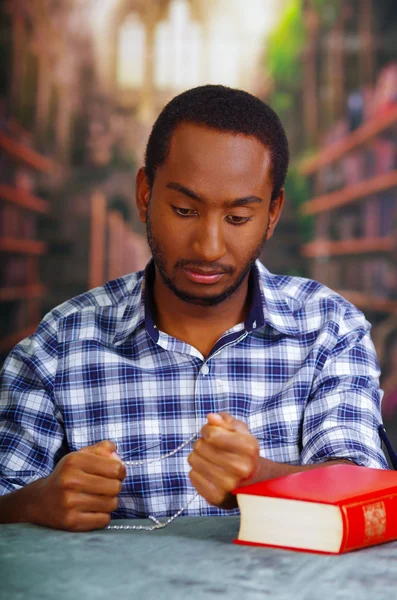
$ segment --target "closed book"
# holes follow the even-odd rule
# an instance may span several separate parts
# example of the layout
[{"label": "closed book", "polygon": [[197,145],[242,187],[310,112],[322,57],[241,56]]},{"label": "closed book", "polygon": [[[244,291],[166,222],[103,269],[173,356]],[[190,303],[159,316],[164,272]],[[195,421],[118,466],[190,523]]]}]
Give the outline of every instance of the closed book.
[{"label": "closed book", "polygon": [[234,490],[240,510],[240,528],[236,543],[269,546],[314,552],[338,554],[397,539],[397,472],[345,464],[340,464],[316,468],[239,488]]}]

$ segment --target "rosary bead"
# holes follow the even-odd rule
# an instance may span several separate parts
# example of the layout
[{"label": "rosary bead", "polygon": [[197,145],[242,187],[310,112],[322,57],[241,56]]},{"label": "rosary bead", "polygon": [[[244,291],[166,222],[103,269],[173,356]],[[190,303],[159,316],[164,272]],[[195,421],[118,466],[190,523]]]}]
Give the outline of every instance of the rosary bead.
[{"label": "rosary bead", "polygon": [[[156,524],[152,526],[148,525],[111,525],[107,526],[107,529],[116,530],[126,530],[151,531],[164,528],[180,515],[193,501],[198,496],[197,492],[184,506],[171,517],[162,524],[155,516],[149,516],[149,519]],[[123,461],[125,465],[134,467],[161,461],[174,455],[197,438],[199,434],[195,433],[186,441],[172,451],[157,458],[151,460],[129,461]]]}]

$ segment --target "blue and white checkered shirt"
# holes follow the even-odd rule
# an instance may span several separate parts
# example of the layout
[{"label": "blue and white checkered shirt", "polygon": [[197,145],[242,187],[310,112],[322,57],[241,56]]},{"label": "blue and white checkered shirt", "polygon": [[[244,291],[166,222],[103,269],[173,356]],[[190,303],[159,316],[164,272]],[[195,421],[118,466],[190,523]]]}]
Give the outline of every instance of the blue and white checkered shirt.
[{"label": "blue and white checkered shirt", "polygon": [[[17,345],[6,360],[1,377],[0,426],[0,493],[7,493],[51,473],[59,459],[67,453],[104,440],[114,440],[122,460],[148,460],[143,466],[128,467],[115,517],[171,516],[195,494],[188,475],[190,469],[187,460],[191,445],[163,461],[153,460],[170,452],[202,428],[209,412],[226,411],[245,422],[259,441],[262,456],[274,461],[295,464],[320,463],[332,458],[344,458],[369,467],[387,468],[377,429],[381,421],[378,364],[365,318],[357,309],[337,294],[316,282],[302,278],[271,275],[258,260],[250,276],[251,310],[245,322],[224,333],[206,359],[193,347],[158,330],[154,323],[150,295],[154,269],[151,261],[145,272],[133,273],[90,291],[61,305],[46,316],[35,333]],[[225,513],[197,497],[183,514],[217,515]]]}]

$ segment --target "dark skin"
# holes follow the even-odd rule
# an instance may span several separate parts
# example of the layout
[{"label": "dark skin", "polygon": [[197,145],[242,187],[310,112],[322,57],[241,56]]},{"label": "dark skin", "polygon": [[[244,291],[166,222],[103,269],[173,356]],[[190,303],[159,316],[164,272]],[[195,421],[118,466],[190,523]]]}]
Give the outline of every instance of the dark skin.
[{"label": "dark skin", "polygon": [[[156,270],[154,289],[155,321],[159,329],[196,347],[206,359],[221,334],[244,320],[249,310],[248,278],[251,265],[259,254],[265,240],[272,236],[280,216],[284,198],[283,189],[274,199],[269,150],[254,137],[228,133],[190,124],[181,124],[174,133],[169,154],[164,164],[158,168],[152,190],[143,169],[138,172],[136,190],[137,204],[141,220],[147,224]],[[86,531],[105,527],[110,522],[110,513],[117,509],[122,482],[126,475],[125,467],[117,456],[113,442],[104,442],[69,454],[62,458],[50,475],[0,498],[0,522],[25,522],[72,531]],[[190,478],[197,491],[211,504],[225,508],[232,508],[237,505],[231,492],[235,487],[319,466],[293,466],[274,462],[259,456],[259,444],[244,423],[225,413],[208,415],[207,420],[188,460],[191,467]],[[217,273],[214,283],[197,282],[197,278],[209,272]]]},{"label": "dark skin", "polygon": [[104,441],[97,444],[66,455],[59,462],[52,473],[47,477],[39,479],[15,491],[0,497],[0,523],[28,522],[43,526],[77,532],[103,528],[111,521],[110,513],[117,509],[119,492],[126,474],[125,467],[115,453],[116,447],[113,442]]},{"label": "dark skin", "polygon": [[[270,162],[269,152],[256,138],[219,132],[197,125],[185,124],[178,127],[173,136],[169,155],[164,165],[157,169],[154,185],[151,190],[143,168],[137,174],[137,204],[141,220],[146,224],[150,197],[150,221],[153,237],[160,247],[168,277],[172,277],[174,266],[181,259],[196,268],[226,270],[220,281],[212,285],[202,285],[190,282],[181,267],[174,273],[174,283],[177,288],[196,297],[195,303],[184,301],[175,295],[164,282],[157,265],[154,292],[157,325],[161,330],[194,346],[206,357],[217,340],[225,331],[244,320],[247,310],[248,273],[234,294],[223,302],[209,306],[199,304],[210,297],[221,294],[237,280],[252,254],[262,242],[268,225],[267,240],[271,237],[280,216],[284,197],[283,190],[270,208],[272,184],[269,174]],[[203,332],[203,318],[206,326]]]},{"label": "dark skin", "polygon": [[[168,158],[157,171],[152,190],[143,169],[137,174],[137,204],[141,220],[147,224],[150,219],[150,229],[162,267],[155,263],[156,273],[154,295],[156,310],[156,323],[159,329],[196,347],[206,359],[216,342],[225,331],[244,320],[248,311],[248,274],[243,280],[237,290],[223,302],[209,306],[205,304],[209,297],[219,296],[236,281],[264,239],[272,236],[281,214],[284,198],[284,190],[274,199],[269,150],[254,137],[233,134],[191,124],[181,124],[174,133]],[[269,460],[259,456],[259,443],[244,423],[226,413],[208,415],[207,420],[188,460],[191,467],[190,478],[195,488],[210,504],[225,508],[236,508],[236,499],[230,492],[237,487],[263,480],[318,467],[323,465],[294,466]],[[211,286],[190,281],[182,267],[178,267],[181,257],[186,268],[225,270],[220,280]],[[183,300],[166,283],[164,273],[178,291],[191,295],[191,301]],[[350,462],[343,460],[331,460],[331,464]]]}]

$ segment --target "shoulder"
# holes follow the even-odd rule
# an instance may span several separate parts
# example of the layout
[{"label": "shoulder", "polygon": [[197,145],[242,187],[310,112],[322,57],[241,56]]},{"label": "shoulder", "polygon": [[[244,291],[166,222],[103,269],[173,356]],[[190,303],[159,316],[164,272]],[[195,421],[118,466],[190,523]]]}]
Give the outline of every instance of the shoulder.
[{"label": "shoulder", "polygon": [[44,317],[34,333],[17,344],[10,353],[6,359],[3,371],[3,386],[5,381],[22,380],[22,376],[32,381],[32,372],[36,373],[50,394],[53,380],[55,375],[62,346],[68,343],[83,340],[90,340],[101,343],[108,343],[112,340],[126,310],[128,307],[128,317],[133,317],[139,310],[142,287],[143,272],[138,272],[110,281],[103,286],[91,290],[67,301],[55,308]]},{"label": "shoulder", "polygon": [[52,335],[57,338],[58,342],[64,342],[85,337],[98,338],[104,340],[113,334],[122,318],[127,306],[131,317],[139,310],[142,293],[142,284],[144,271],[138,271],[108,282],[102,286],[92,289],[65,302],[51,310],[42,320],[35,334],[42,338]]},{"label": "shoulder", "polygon": [[259,270],[265,296],[269,294],[276,294],[279,299],[285,301],[290,309],[297,323],[299,330],[303,333],[320,330],[327,326],[340,336],[357,329],[368,330],[370,326],[362,312],[354,305],[332,289],[314,280],[303,277],[273,274],[260,264]]},{"label": "shoulder", "polygon": [[132,273],[108,282],[102,286],[92,289],[65,302],[53,309],[50,314],[53,318],[57,320],[65,318],[72,314],[79,313],[86,311],[100,311],[107,308],[117,308],[128,300],[129,301],[140,298],[142,281],[144,272],[140,272]]}]

